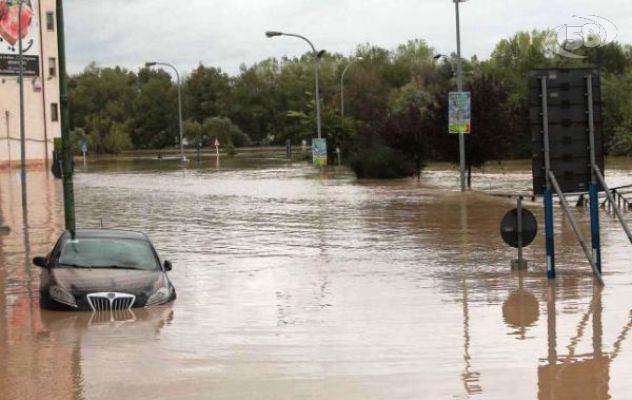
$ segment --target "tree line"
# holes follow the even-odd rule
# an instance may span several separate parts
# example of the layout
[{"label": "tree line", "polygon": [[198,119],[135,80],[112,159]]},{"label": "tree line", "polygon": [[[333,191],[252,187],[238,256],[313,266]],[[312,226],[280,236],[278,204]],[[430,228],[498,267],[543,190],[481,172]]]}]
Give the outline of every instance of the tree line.
[{"label": "tree line", "polygon": [[[325,53],[320,61],[322,132],[332,153],[337,146],[359,177],[392,177],[419,174],[427,160],[458,161],[458,137],[447,133],[447,93],[455,89],[455,55],[436,59],[437,52],[423,40],[415,39],[392,49],[365,44],[357,46],[353,56]],[[498,42],[489,59],[479,60],[476,56],[463,61],[464,89],[472,93],[472,135],[466,135],[466,151],[469,168],[480,166],[487,161],[531,157],[531,141],[527,118],[527,73],[534,68],[578,66],[594,66],[601,69],[604,129],[608,151],[615,155],[632,155],[632,49],[615,42],[602,47],[582,48],[574,52],[587,56],[582,59],[561,58],[546,47],[546,31],[518,32]],[[230,146],[283,144],[288,138],[294,145],[314,137],[316,132],[312,53],[298,57],[270,58],[248,66],[242,65],[238,74],[232,77],[217,67],[200,65],[184,77],[182,87],[186,139],[189,145],[210,145],[215,138]],[[91,149],[99,153],[114,153],[131,149],[158,149],[175,145],[178,137],[177,88],[170,75],[163,70],[143,68],[136,72],[119,67],[102,67],[92,64],[69,79],[71,123],[74,141],[87,140]],[[344,84],[345,116],[340,113],[340,73],[351,62]]]}]

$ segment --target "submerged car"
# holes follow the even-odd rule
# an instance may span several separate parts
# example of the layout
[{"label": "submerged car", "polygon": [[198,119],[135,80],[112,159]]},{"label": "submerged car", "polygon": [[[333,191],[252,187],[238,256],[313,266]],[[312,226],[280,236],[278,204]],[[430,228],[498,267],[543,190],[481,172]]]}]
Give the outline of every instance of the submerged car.
[{"label": "submerged car", "polygon": [[134,307],[146,307],[162,305],[172,302],[176,297],[176,291],[166,273],[172,269],[171,263],[166,260],[161,264],[157,253],[146,235],[139,232],[105,229],[85,230],[76,230],[74,239],[68,231],[63,233],[51,252],[45,257],[35,257],[32,262],[42,269],[40,280],[40,303],[43,308],[57,310],[81,310],[90,311],[125,310]]}]

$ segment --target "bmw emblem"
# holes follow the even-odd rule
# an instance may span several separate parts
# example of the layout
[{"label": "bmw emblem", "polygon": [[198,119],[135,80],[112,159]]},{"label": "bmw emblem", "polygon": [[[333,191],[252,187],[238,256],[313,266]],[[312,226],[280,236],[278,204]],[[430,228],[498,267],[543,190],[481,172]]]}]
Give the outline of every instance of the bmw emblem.
[{"label": "bmw emblem", "polygon": [[110,300],[114,299],[116,297],[115,293],[108,293],[107,296]]}]

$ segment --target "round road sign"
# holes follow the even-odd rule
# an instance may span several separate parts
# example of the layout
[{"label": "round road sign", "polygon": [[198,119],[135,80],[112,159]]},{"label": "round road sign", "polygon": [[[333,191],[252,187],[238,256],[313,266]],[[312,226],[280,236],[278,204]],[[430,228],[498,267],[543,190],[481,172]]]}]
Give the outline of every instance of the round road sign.
[{"label": "round road sign", "polygon": [[[516,248],[518,247],[518,210],[516,208],[506,213],[501,222],[500,227],[500,232],[503,239],[509,246]],[[537,232],[537,221],[532,212],[522,207],[522,246],[525,247],[532,243],[536,236]]]}]

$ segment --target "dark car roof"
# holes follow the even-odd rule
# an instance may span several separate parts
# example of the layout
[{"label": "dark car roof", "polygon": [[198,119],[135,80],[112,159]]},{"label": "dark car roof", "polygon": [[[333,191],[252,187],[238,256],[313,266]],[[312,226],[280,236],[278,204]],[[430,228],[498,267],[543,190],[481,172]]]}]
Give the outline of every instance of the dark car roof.
[{"label": "dark car roof", "polygon": [[[77,239],[86,238],[118,239],[144,240],[149,241],[148,237],[143,233],[134,231],[111,229],[77,229],[75,235]],[[70,232],[66,231],[64,234],[65,237],[70,236]]]}]

